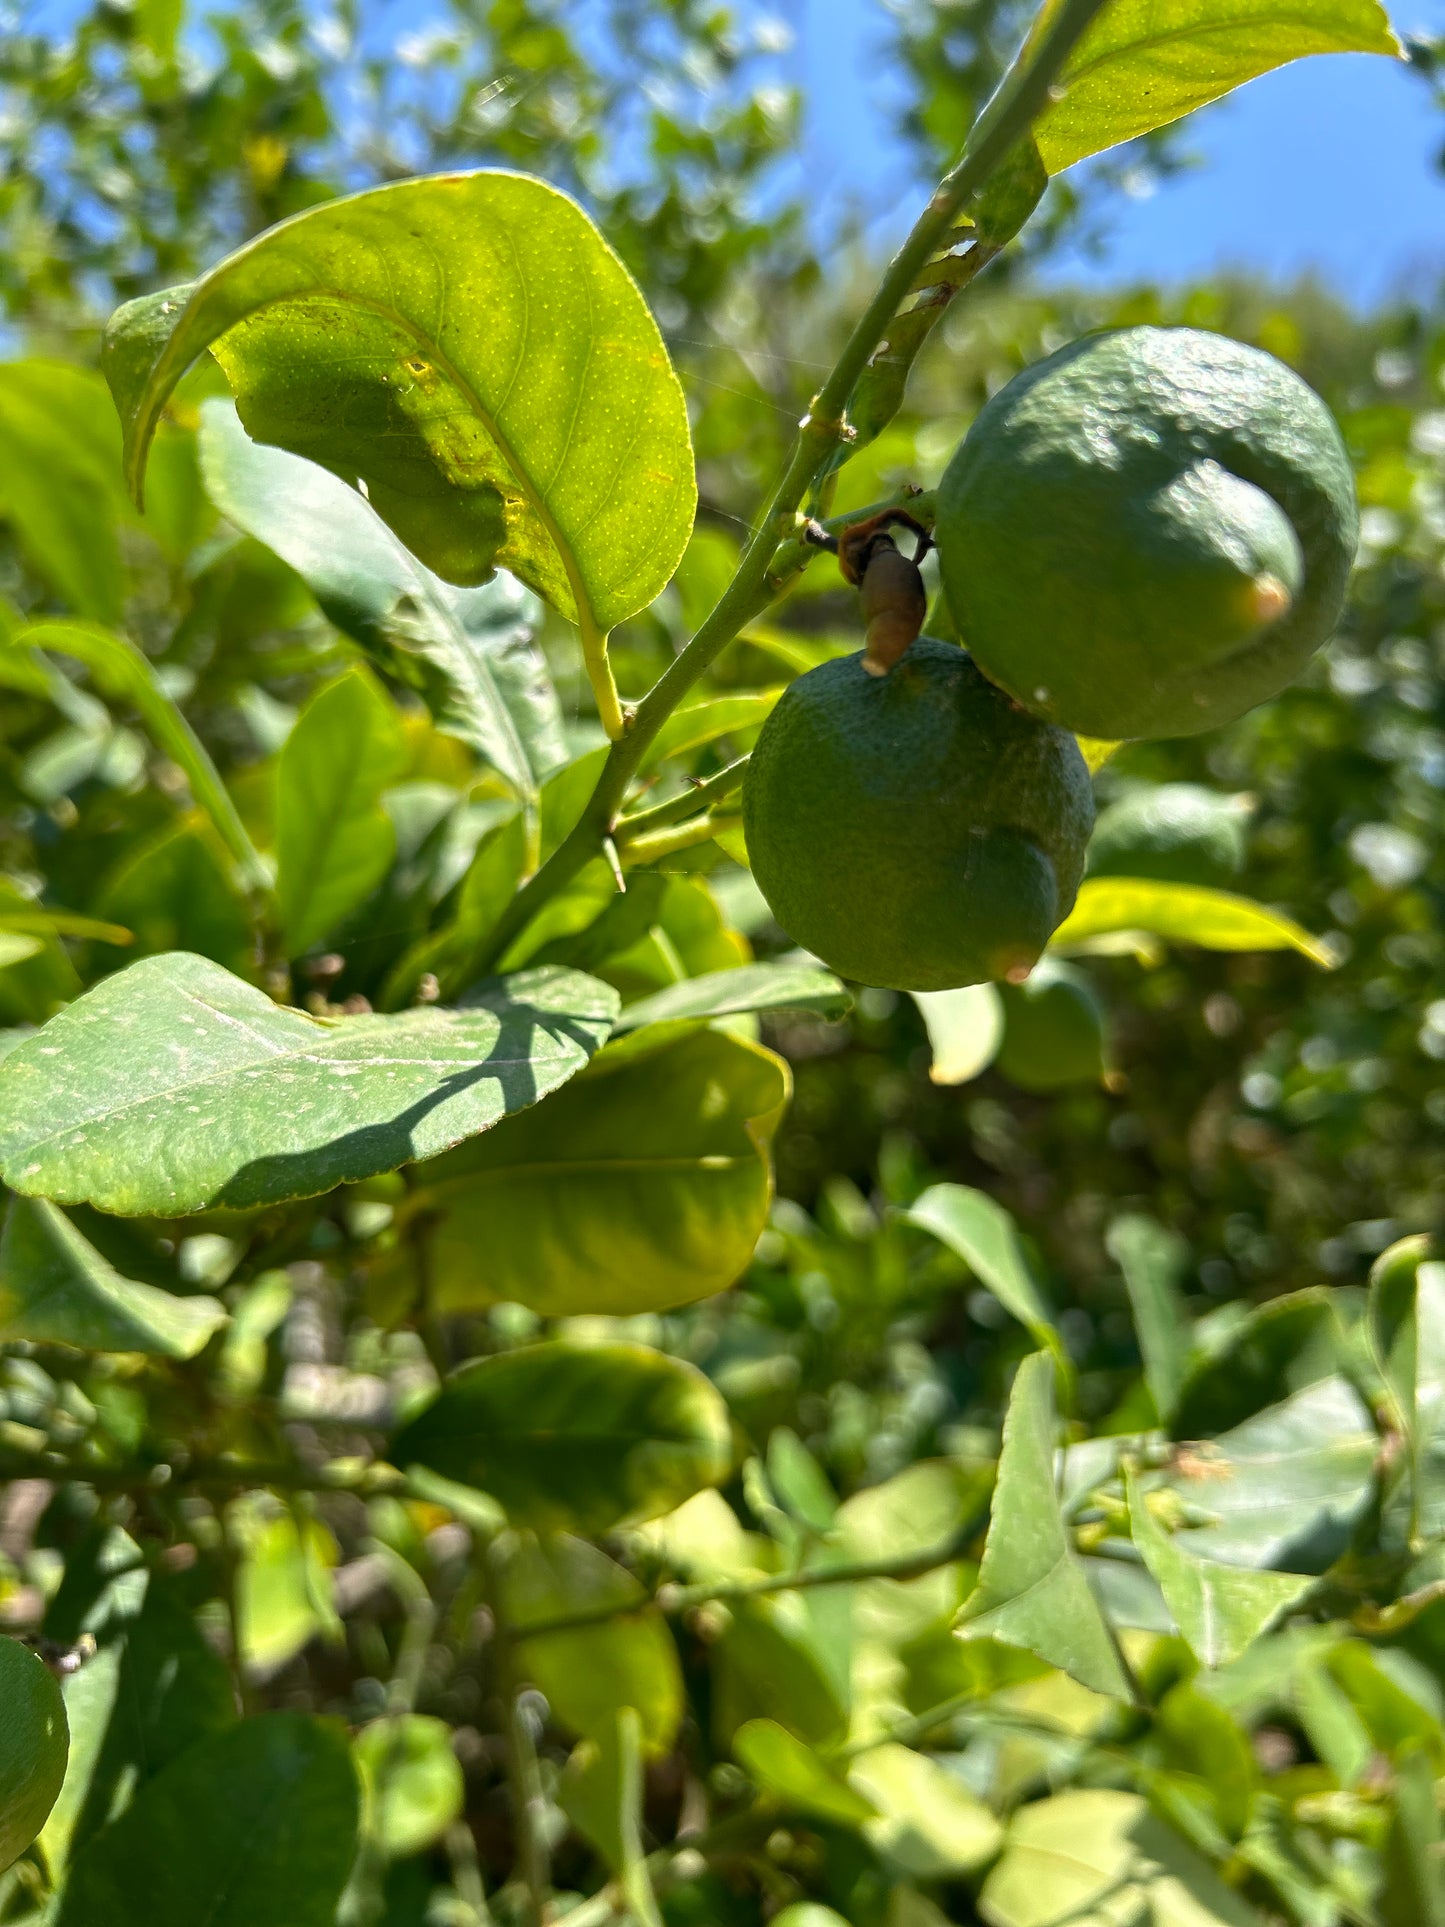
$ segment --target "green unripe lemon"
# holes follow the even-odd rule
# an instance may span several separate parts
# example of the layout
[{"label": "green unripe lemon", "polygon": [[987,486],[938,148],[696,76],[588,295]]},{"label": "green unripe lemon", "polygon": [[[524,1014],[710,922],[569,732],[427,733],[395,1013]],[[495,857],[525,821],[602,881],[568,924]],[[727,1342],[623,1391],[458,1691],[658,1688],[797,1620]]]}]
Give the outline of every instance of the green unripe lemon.
[{"label": "green unripe lemon", "polygon": [[903,990],[939,990],[1026,973],[1074,902],[1094,813],[1089,775],[1074,739],[1026,714],[992,685],[957,646],[924,637],[883,677],[868,674],[859,655],[830,661],[793,682],[770,714],[750,760],[743,801],[745,835],[755,878],[783,930],[840,974],[867,984]]},{"label": "green unripe lemon", "polygon": [[985,674],[1043,719],[1105,741],[1190,734],[1228,722],[1289,684],[1338,622],[1359,532],[1352,470],[1338,429],[1324,402],[1291,370],[1263,351],[1200,330],[1140,327],[1082,339],[1023,372],[984,406],[939,486],[936,534],[944,586],[960,635]]},{"label": "green unripe lemon", "polygon": [[1238,877],[1245,864],[1251,800],[1244,796],[1224,795],[1191,782],[1138,786],[1100,811],[1087,854],[1087,874],[1091,877],[1130,877],[1219,888],[1226,887]]},{"label": "green unripe lemon", "polygon": [[1005,1029],[994,1067],[1019,1088],[1032,1093],[1054,1092],[1076,1085],[1101,1083],[1105,1070],[1105,1029],[1103,1012],[1084,973],[1067,964],[1045,957],[1025,984],[1003,986]]},{"label": "green unripe lemon", "polygon": [[0,1872],[14,1863],[40,1832],[60,1790],[67,1763],[69,1740],[67,1719],[59,1685],[41,1660],[14,1640],[0,1636]]}]

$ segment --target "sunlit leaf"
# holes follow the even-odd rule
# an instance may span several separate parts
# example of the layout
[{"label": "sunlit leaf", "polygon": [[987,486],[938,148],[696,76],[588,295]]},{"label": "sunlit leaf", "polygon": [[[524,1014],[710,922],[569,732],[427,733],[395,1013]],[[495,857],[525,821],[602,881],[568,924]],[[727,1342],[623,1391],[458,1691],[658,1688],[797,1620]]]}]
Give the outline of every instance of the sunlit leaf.
[{"label": "sunlit leaf", "polygon": [[433,1301],[442,1310],[460,1310],[512,1299],[549,1315],[600,1312],[618,1315],[665,1308],[706,1297],[733,1284],[749,1262],[766,1219],[772,1191],[768,1147],[790,1090],[787,1066],[770,1051],[718,1031],[641,1031],[599,1056],[596,1073],[574,1092],[563,1092],[489,1142],[478,1141],[420,1171],[411,1202],[426,1241]]},{"label": "sunlit leaf", "polygon": [[852,1786],[819,1752],[775,1721],[755,1718],[742,1724],[732,1737],[732,1751],[758,1788],[787,1807],[835,1823],[856,1826],[872,1818],[878,1812],[872,1800]]},{"label": "sunlit leaf", "polygon": [[1073,911],[1054,933],[1050,947],[1063,948],[1117,932],[1140,932],[1212,950],[1240,952],[1294,949],[1322,968],[1334,969],[1337,959],[1332,951],[1290,918],[1243,897],[1209,887],[1140,879],[1108,877],[1084,880]]},{"label": "sunlit leaf", "polygon": [[358,1786],[343,1727],[293,1713],[270,1713],[199,1740],[144,1787],[126,1813],[99,1834],[77,1855],[56,1913],[56,1927],[239,1927],[331,1927],[356,1849]]},{"label": "sunlit leaf", "polygon": [[444,1720],[412,1714],[374,1721],[357,1734],[352,1748],[362,1787],[362,1831],[373,1836],[386,1858],[399,1858],[422,1852],[440,1840],[462,1811],[465,1797],[464,1775],[452,1744],[452,1730]]},{"label": "sunlit leaf", "polygon": [[1062,1360],[1064,1351],[1051,1315],[1021,1247],[1016,1226],[1010,1214],[985,1193],[956,1183],[929,1186],[903,1216],[907,1222],[930,1234],[963,1259],[978,1280],[1035,1339]]},{"label": "sunlit leaf", "polygon": [[1193,1555],[1153,1519],[1135,1480],[1131,1477],[1127,1487],[1133,1540],[1162,1591],[1182,1635],[1204,1665],[1214,1667],[1238,1658],[1310,1590],[1313,1582],[1307,1576],[1225,1565]]},{"label": "sunlit leaf", "polygon": [[53,361],[34,359],[0,364],[0,444],[4,450],[4,483],[0,485],[0,506],[28,557],[53,592],[75,615],[103,622],[120,621],[125,591],[119,536],[119,523],[131,519],[119,471],[120,442],[101,379],[90,370]]},{"label": "sunlit leaf", "polygon": [[542,180],[497,170],[391,184],[305,211],[243,247],[195,284],[128,304],[111,320],[103,363],[125,427],[128,480],[138,493],[151,437],[165,402],[185,368],[210,346],[228,373],[247,432],[365,483],[372,506],[427,566],[451,582],[477,583],[503,565],[595,637],[649,604],[670,578],[692,530],[695,488],[685,404],[656,325],[626,271],[581,208]]},{"label": "sunlit leaf", "polygon": [[392,823],[381,806],[381,793],[399,779],[408,759],[401,723],[394,705],[367,672],[356,667],[311,695],[282,749],[278,769],[277,897],[287,955],[299,956],[323,938],[366,899],[389,871],[396,852]]},{"label": "sunlit leaf", "polygon": [[176,1358],[193,1357],[228,1316],[223,1305],[212,1296],[179,1296],[120,1274],[61,1211],[42,1198],[12,1197],[0,1236],[0,1343],[18,1340],[67,1345],[90,1351],[147,1353]]},{"label": "sunlit leaf", "polygon": [[[639,1582],[598,1548],[569,1534],[555,1534],[542,1539],[524,1533],[496,1546],[493,1567],[497,1602],[516,1645],[516,1667],[543,1692],[556,1718],[577,1736],[604,1744],[615,1731],[619,1714],[629,1707],[638,1714],[641,1740],[648,1754],[665,1754],[674,1743],[684,1710],[684,1690],[676,1647],[661,1612],[649,1603]],[[549,1632],[531,1629],[592,1611],[608,1615],[597,1623]]]},{"label": "sunlit leaf", "polygon": [[[1035,136],[1048,171],[1053,175],[1087,156],[1160,127],[1276,67],[1305,55],[1363,51],[1398,56],[1400,49],[1379,0],[1254,0],[1112,0],[1082,37],[1063,68],[1050,104],[1035,124]],[[1035,33],[1061,10],[1065,0],[1051,0],[1042,11]]]},{"label": "sunlit leaf", "polygon": [[958,1777],[927,1756],[902,1745],[886,1744],[861,1753],[849,1766],[848,1783],[875,1807],[877,1815],[861,1828],[876,1851],[894,1867],[915,1879],[949,1879],[978,1869],[997,1854],[1003,1831],[994,1814]]},{"label": "sunlit leaf", "polygon": [[585,1346],[558,1339],[479,1361],[452,1375],[436,1400],[393,1441],[390,1455],[402,1468],[415,1461],[459,1482],[490,1492],[520,1524],[601,1535],[623,1522],[662,1516],[703,1488],[721,1484],[732,1462],[728,1415],[719,1394],[695,1368],[640,1346],[613,1343]]},{"label": "sunlit leaf", "polygon": [[1166,1424],[1172,1416],[1187,1369],[1193,1343],[1190,1325],[1180,1286],[1189,1253],[1184,1239],[1143,1214],[1128,1214],[1113,1220],[1106,1235],[1107,1250],[1124,1274],[1148,1385],[1157,1411]]},{"label": "sunlit leaf", "polygon": [[593,980],[565,970],[524,973],[490,989],[466,1010],[323,1019],[274,1005],[264,994],[202,958],[176,953],[141,962],[102,981],[4,1058],[0,1071],[0,1171],[13,1190],[123,1214],[176,1214],[223,1203],[238,1207],[311,1195],[427,1157],[536,1100],[577,1072],[606,1035],[616,1009],[615,992]]},{"label": "sunlit leaf", "polygon": [[617,1022],[618,1035],[651,1024],[683,1019],[706,1019],[749,1012],[777,1010],[806,1010],[830,1017],[842,1016],[851,1006],[851,996],[833,974],[817,964],[782,961],[747,965],[690,978],[626,1006]]},{"label": "sunlit leaf", "polygon": [[1010,1823],[1003,1855],[986,1880],[978,1907],[987,1927],[1124,1927],[1124,1923],[1152,1922],[1161,1927],[1264,1927],[1260,1915],[1225,1884],[1190,1846],[1152,1813],[1146,1801],[1137,1794],[1100,1788],[1074,1790],[1022,1806]]},{"label": "sunlit leaf", "polygon": [[927,1030],[933,1060],[928,1074],[934,1083],[951,1086],[969,1082],[987,1068],[996,1055],[1004,1033],[1004,1007],[996,985],[980,984],[947,991],[912,993]]},{"label": "sunlit leaf", "polygon": [[318,1635],[339,1633],[339,1623],[333,1603],[331,1573],[339,1558],[335,1538],[318,1520],[278,1507],[257,1494],[233,1506],[228,1527],[239,1552],[236,1591],[240,1656],[250,1674],[264,1680],[290,1661]]},{"label": "sunlit leaf", "polygon": [[1030,1652],[1098,1693],[1129,1699],[1130,1689],[1109,1631],[1070,1542],[1061,1511],[1055,1476],[1054,1363],[1047,1352],[1032,1353],[1019,1367],[1009,1403],[989,1531],[977,1587],[965,1602],[959,1623],[966,1634],[987,1635]]},{"label": "sunlit leaf", "polygon": [[455,589],[416,560],[360,494],[326,469],[248,438],[230,405],[216,398],[203,406],[200,443],[207,488],[229,520],[264,543],[302,575],[331,621],[366,648],[380,668],[419,687],[440,728],[461,738],[508,780],[523,801],[534,801],[543,779],[566,761],[560,706],[532,637],[539,605],[531,594],[504,574],[477,589]]},{"label": "sunlit leaf", "polygon": [[22,1854],[41,1829],[60,1792],[66,1769],[69,1735],[60,1686],[39,1657],[12,1639],[0,1634],[0,1873]]}]

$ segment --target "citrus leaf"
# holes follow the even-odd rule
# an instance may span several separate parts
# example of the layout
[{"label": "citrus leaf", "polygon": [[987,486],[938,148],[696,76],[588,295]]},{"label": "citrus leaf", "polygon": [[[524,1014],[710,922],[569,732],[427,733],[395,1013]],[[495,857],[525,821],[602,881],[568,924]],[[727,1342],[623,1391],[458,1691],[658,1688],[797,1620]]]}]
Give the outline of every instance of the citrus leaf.
[{"label": "citrus leaf", "polygon": [[469,1009],[321,1020],[280,1006],[208,960],[181,952],[142,961],[96,985],[0,1061],[0,1173],[13,1190],[129,1215],[172,1215],[224,1204],[239,1208],[316,1194],[436,1153],[540,1098],[576,1073],[605,1038],[616,1010],[615,991],[579,973],[550,969],[499,980]]},{"label": "citrus leaf", "polygon": [[709,698],[676,709],[662,726],[649,748],[641,768],[644,773],[653,769],[670,756],[681,755],[725,736],[758,729],[774,708],[784,689],[779,686]]},{"label": "citrus leaf", "polygon": [[1002,1841],[1002,1827],[987,1806],[958,1778],[930,1758],[903,1745],[889,1743],[859,1754],[849,1769],[849,1783],[873,1804],[878,1814],[861,1829],[880,1856],[913,1879],[949,1879],[975,1870],[994,1857]]},{"label": "citrus leaf", "polygon": [[930,1081],[943,1085],[961,1085],[978,1076],[993,1061],[1004,1036],[1004,1007],[996,985],[984,983],[947,991],[911,993],[924,1022],[932,1052]]},{"label": "citrus leaf", "polygon": [[454,1373],[435,1401],[394,1439],[389,1456],[402,1468],[415,1463],[492,1494],[518,1523],[601,1536],[621,1523],[661,1516],[701,1490],[721,1483],[731,1467],[731,1437],[727,1411],[719,1394],[697,1369],[644,1347],[618,1343],[584,1345],[557,1339],[485,1359]]},{"label": "citrus leaf", "polygon": [[1022,1250],[1014,1220],[1005,1209],[981,1191],[954,1183],[930,1186],[903,1215],[905,1221],[930,1234],[964,1260],[977,1279],[1032,1336],[1063,1362],[1065,1354],[1051,1314]]},{"label": "citrus leaf", "polygon": [[1170,1612],[1181,1633],[1202,1664],[1213,1668],[1238,1658],[1312,1588],[1310,1577],[1255,1568],[1233,1567],[1196,1556],[1164,1531],[1149,1511],[1132,1472],[1126,1482],[1133,1541],[1161,1589]]},{"label": "citrus leaf", "polygon": [[[504,1622],[517,1643],[515,1653],[518,1671],[540,1689],[558,1721],[580,1738],[605,1744],[623,1711],[634,1710],[640,1722],[640,1738],[649,1755],[665,1755],[675,1742],[686,1704],[676,1646],[661,1612],[648,1601],[638,1580],[598,1548],[569,1534],[550,1535],[542,1541],[527,1533],[499,1543],[494,1551],[496,1596]],[[596,1611],[610,1615],[599,1623],[551,1632],[529,1630],[573,1615]]]},{"label": "citrus leaf", "polygon": [[464,1774],[452,1744],[452,1729],[441,1719],[413,1715],[376,1720],[355,1735],[353,1754],[360,1778],[363,1804],[363,1831],[375,1838],[384,1857],[401,1858],[424,1851],[438,1842],[461,1813],[465,1798]]},{"label": "citrus leaf", "polygon": [[121,620],[125,590],[118,524],[133,519],[119,476],[120,443],[101,379],[92,370],[31,358],[0,365],[0,440],[5,448],[7,486],[2,509],[32,563],[59,598],[77,615],[104,623]]},{"label": "citrus leaf", "polygon": [[512,1299],[547,1315],[598,1313],[628,1315],[692,1302],[731,1286],[747,1266],[766,1221],[772,1191],[768,1149],[790,1089],[784,1061],[750,1042],[714,1030],[639,1030],[604,1053],[586,1080],[484,1142],[480,1139],[418,1172],[409,1208],[420,1215],[435,1307],[452,1312]]},{"label": "citrus leaf", "polygon": [[1019,1365],[1007,1412],[992,1512],[977,1588],[964,1602],[959,1623],[965,1635],[985,1635],[1026,1650],[1097,1692],[1125,1700],[1132,1695],[1114,1644],[1070,1541],[1061,1511],[1055,1478],[1054,1366],[1049,1354],[1037,1351]]},{"label": "citrus leaf", "polygon": [[706,973],[663,989],[624,1008],[615,1028],[619,1036],[647,1025],[685,1019],[705,1019],[752,1012],[779,1010],[804,1010],[830,1017],[842,1016],[851,1006],[852,999],[838,978],[818,964],[780,961]]},{"label": "citrus leaf", "polygon": [[98,686],[112,699],[131,704],[137,711],[156,745],[183,770],[197,805],[205,811],[251,888],[264,888],[268,876],[208,752],[165,690],[151,662],[130,640],[94,625],[59,621],[43,621],[20,628],[5,646],[12,649],[51,651],[69,656],[85,664]]},{"label": "citrus leaf", "polygon": [[1135,1794],[1103,1788],[1074,1790],[1022,1806],[1010,1823],[1004,1854],[985,1882],[978,1909],[988,1927],[1121,1927],[1123,1922],[1192,1927],[1264,1927],[1258,1913],[1228,1888],[1188,1844],[1150,1812],[1147,1801]]},{"label": "citrus leaf", "polygon": [[524,801],[533,802],[544,778],[567,761],[560,706],[532,637],[538,605],[531,593],[505,574],[476,589],[457,589],[418,563],[362,496],[328,470],[247,437],[230,403],[216,398],[204,403],[199,440],[203,472],[210,495],[229,521],[269,547],[303,577],[332,623],[359,643],[383,670],[420,688],[439,728],[460,738],[503,775]]},{"label": "citrus leaf", "polygon": [[[1090,155],[1170,123],[1265,72],[1306,55],[1361,51],[1398,56],[1401,52],[1379,0],[1111,0],[1074,48],[1034,129],[1041,156],[1051,176]],[[1065,1],[1050,0],[1034,25],[1035,36],[1046,29]]]},{"label": "citrus leaf", "polygon": [[480,583],[496,565],[508,568],[594,639],[650,603],[670,579],[691,532],[696,493],[685,403],[657,327],[629,275],[580,207],[543,181],[505,171],[478,171],[391,184],[302,212],[246,245],[193,285],[128,303],[108,328],[103,365],[124,424],[128,483],[139,497],[148,447],[164,404],[184,370],[209,346],[228,373],[247,432],[366,483],[370,502],[416,556],[450,582]]},{"label": "citrus leaf", "polygon": [[75,1859],[55,1917],[56,1927],[244,1927],[331,1927],[356,1848],[357,1782],[342,1727],[293,1713],[269,1713],[199,1740],[143,1787],[126,1813],[95,1836]]},{"label": "citrus leaf", "polygon": [[642,1836],[645,1787],[645,1766],[640,1718],[634,1708],[623,1707],[606,1736],[581,1743],[570,1758],[558,1790],[558,1802],[577,1828],[595,1844],[617,1876],[621,1895],[639,1927],[663,1927],[647,1863]]},{"label": "citrus leaf", "polygon": [[25,1341],[62,1344],[97,1352],[134,1352],[178,1358],[192,1358],[227,1319],[225,1307],[209,1296],[179,1296],[121,1275],[61,1211],[44,1199],[16,1196],[10,1201],[0,1238],[0,1342]]},{"label": "citrus leaf", "polygon": [[315,692],[307,702],[280,753],[278,773],[277,895],[286,953],[295,958],[314,946],[365,900],[389,872],[395,853],[395,832],[380,802],[383,791],[398,780],[406,765],[407,751],[398,711],[369,673],[357,666]]},{"label": "citrus leaf", "polygon": [[1188,1533],[1189,1551],[1227,1564],[1317,1575],[1347,1550],[1355,1527],[1369,1502],[1380,1439],[1358,1394],[1342,1377],[1319,1381],[1204,1445],[1183,1451],[1167,1481],[1193,1514],[1211,1522]]},{"label": "citrus leaf", "polygon": [[760,1718],[744,1722],[733,1735],[732,1752],[759,1789],[791,1809],[846,1826],[857,1826],[877,1815],[877,1806],[863,1791],[855,1790],[816,1750],[773,1720]]},{"label": "citrus leaf", "polygon": [[60,1687],[41,1659],[14,1640],[0,1635],[0,1873],[13,1864],[38,1835],[59,1794],[65,1776],[69,1742],[67,1720]]},{"label": "citrus leaf", "polygon": [[116,1566],[133,1557],[134,1568],[117,1572],[84,1613],[75,1633],[94,1636],[99,1648],[84,1666],[66,1676],[62,1688],[71,1735],[70,1757],[63,1788],[39,1839],[53,1879],[89,1838],[126,1808],[139,1786],[199,1738],[230,1725],[235,1718],[233,1685],[225,1661],[208,1645],[192,1617],[159,1574],[147,1573],[135,1543],[118,1534],[106,1548]]},{"label": "citrus leaf", "polygon": [[1144,1364],[1145,1379],[1160,1419],[1167,1425],[1173,1415],[1187,1374],[1192,1346],[1192,1332],[1180,1285],[1190,1256],[1186,1242],[1176,1233],[1142,1214],[1127,1214],[1112,1221],[1106,1236],[1106,1248],[1123,1273]]},{"label": "citrus leaf", "polygon": [[1337,961],[1330,949],[1288,917],[1233,893],[1207,887],[1141,879],[1110,877],[1084,880],[1073,911],[1051,938],[1051,948],[1060,948],[1113,932],[1144,932],[1218,951],[1239,952],[1295,949],[1322,968],[1333,969]]}]

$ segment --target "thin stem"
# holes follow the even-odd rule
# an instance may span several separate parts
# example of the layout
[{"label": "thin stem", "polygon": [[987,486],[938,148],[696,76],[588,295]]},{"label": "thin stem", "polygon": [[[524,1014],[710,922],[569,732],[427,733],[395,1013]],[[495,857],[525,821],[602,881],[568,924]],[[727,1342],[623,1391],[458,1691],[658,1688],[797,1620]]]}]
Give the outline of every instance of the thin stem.
[{"label": "thin stem", "polygon": [[492,1582],[487,1590],[495,1628],[495,1648],[498,1658],[500,1686],[504,1701],[508,1780],[517,1845],[517,1868],[526,1897],[525,1927],[548,1927],[551,1878],[550,1859],[545,1833],[546,1799],[535,1742],[522,1702],[515,1653],[515,1642],[502,1605],[503,1587],[494,1554],[488,1561]]},{"label": "thin stem", "polygon": [[625,851],[631,842],[654,831],[686,820],[732,794],[743,782],[749,760],[745,755],[705,781],[696,783],[679,795],[649,809],[622,818],[616,827],[615,836],[619,849]]},{"label": "thin stem", "polygon": [[732,582],[701,627],[643,700],[607,759],[591,798],[576,826],[510,903],[491,936],[479,967],[493,965],[549,898],[574,877],[612,831],[630,783],[662,724],[721,652],[774,597],[770,571],[778,545],[796,534],[799,506],[849,434],[844,414],[856,383],[927,262],[946,243],[959,214],[1041,112],[1067,57],[1107,0],[1063,0],[1053,18],[1033,42],[1027,43],[975,124],[959,163],[945,176],[888,269],[801,424],[785,469],[745,548]]},{"label": "thin stem", "polygon": [[610,741],[616,742],[625,734],[626,723],[610,662],[607,634],[598,632],[589,622],[584,621],[579,629],[585,666],[603,728]]},{"label": "thin stem", "polygon": [[719,831],[736,827],[743,819],[736,813],[725,813],[719,817],[709,814],[677,825],[634,837],[622,849],[623,862],[630,867],[653,862],[715,838]]}]

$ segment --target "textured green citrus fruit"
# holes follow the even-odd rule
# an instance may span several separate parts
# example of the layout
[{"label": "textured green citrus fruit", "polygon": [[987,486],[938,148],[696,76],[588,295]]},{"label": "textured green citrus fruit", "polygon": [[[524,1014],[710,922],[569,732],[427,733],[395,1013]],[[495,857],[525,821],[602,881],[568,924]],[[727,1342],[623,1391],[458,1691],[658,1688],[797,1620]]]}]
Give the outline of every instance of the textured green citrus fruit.
[{"label": "textured green citrus fruit", "polygon": [[0,1637],[0,1872],[12,1864],[38,1835],[60,1791],[68,1758],[69,1734],[62,1694],[54,1676],[34,1654],[11,1638]]},{"label": "textured green citrus fruit", "polygon": [[1026,973],[1074,902],[1094,812],[1088,771],[1072,737],[1025,714],[982,676],[966,654],[954,645],[922,637],[885,677],[870,676],[858,654],[826,663],[792,683],[769,716],[750,761],[743,802],[746,840],[755,878],[784,931],[839,973],[867,984],[906,990],[938,990]]},{"label": "textured green citrus fruit", "polygon": [[1054,1092],[1077,1084],[1101,1083],[1105,1070],[1105,1032],[1103,1012],[1084,974],[1066,963],[1046,957],[1024,985],[1003,987],[1005,1029],[994,1067],[1022,1090],[1037,1093]]},{"label": "textured green citrus fruit", "polygon": [[1221,794],[1194,783],[1139,785],[1108,805],[1099,814],[1087,857],[1087,875],[1129,877],[1212,887],[1227,887],[1244,869],[1252,801],[1248,797]]},{"label": "textured green citrus fruit", "polygon": [[1045,720],[1106,741],[1189,734],[1227,722],[1284,688],[1333,629],[1340,613],[1359,531],[1352,472],[1338,429],[1324,402],[1292,370],[1260,350],[1200,330],[1141,327],[1083,339],[1022,373],[986,404],[949,466],[939,490],[936,535],[945,590],[961,637],[986,675]]}]

